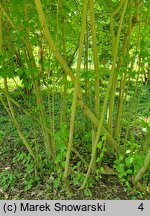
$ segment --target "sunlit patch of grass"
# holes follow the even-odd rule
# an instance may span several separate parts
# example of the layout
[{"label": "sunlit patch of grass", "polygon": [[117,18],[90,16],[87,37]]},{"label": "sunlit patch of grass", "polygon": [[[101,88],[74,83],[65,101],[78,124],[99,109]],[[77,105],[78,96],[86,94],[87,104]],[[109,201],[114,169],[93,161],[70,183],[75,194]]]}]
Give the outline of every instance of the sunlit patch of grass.
[{"label": "sunlit patch of grass", "polygon": [[[16,88],[21,86],[21,79],[20,81],[19,77],[15,77],[14,79],[7,79],[9,91],[12,91]],[[4,88],[4,83],[3,78],[0,78],[0,88]]]}]

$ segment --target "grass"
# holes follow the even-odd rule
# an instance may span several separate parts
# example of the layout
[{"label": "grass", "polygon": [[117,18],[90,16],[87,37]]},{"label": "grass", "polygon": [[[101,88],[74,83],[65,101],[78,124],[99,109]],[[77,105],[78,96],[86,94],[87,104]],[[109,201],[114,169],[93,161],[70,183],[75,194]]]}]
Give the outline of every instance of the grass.
[{"label": "grass", "polygon": [[[7,80],[8,84],[9,91],[13,91],[14,89],[21,86],[21,82],[19,78],[20,77],[16,77],[13,79],[9,79]],[[0,78],[0,88],[2,88],[3,90],[4,86],[4,82],[2,78]]]}]

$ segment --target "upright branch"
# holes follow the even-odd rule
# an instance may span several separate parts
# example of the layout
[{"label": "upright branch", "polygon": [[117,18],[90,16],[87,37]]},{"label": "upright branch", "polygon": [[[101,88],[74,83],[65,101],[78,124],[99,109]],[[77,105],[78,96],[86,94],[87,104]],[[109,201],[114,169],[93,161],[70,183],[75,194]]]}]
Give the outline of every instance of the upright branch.
[{"label": "upright branch", "polygon": [[[61,55],[54,43],[53,41],[47,25],[46,22],[46,21],[42,7],[41,2],[40,0],[34,0],[36,5],[37,10],[43,31],[44,34],[54,55],[56,59],[57,59],[64,71],[71,79],[73,83],[74,85],[75,83],[76,77],[74,76],[67,63]],[[94,114],[91,111],[85,104],[83,101],[82,96],[82,91],[80,87],[79,86],[78,97],[79,103],[81,107],[84,112],[95,125],[98,126],[98,121]],[[105,133],[110,144],[114,147],[117,152],[121,151],[120,147],[118,145],[111,135],[109,133],[103,126],[102,129],[103,133]]]},{"label": "upright branch", "polygon": [[90,9],[90,14],[91,26],[92,40],[93,56],[94,63],[95,75],[95,114],[98,119],[99,117],[99,63],[98,50],[97,45],[96,28],[95,16],[94,9],[94,1],[92,0],[89,1]]},{"label": "upright branch", "polygon": [[[98,50],[97,45],[96,28],[95,16],[94,9],[94,1],[92,0],[90,0],[89,4],[90,6],[90,15],[91,27],[92,41],[93,57],[94,62],[95,76],[95,114],[98,119],[99,117],[99,85],[100,80],[99,75],[99,63]],[[94,125],[92,133],[92,145],[93,147],[94,143],[96,135],[96,126]],[[95,158],[93,162],[93,172],[95,172],[96,168],[96,156],[95,154]]]},{"label": "upright branch", "polygon": [[[64,60],[67,61],[67,55],[66,40],[65,24],[65,17],[64,13],[63,0],[60,0],[60,5],[61,17],[62,25],[61,30],[62,34],[62,38],[63,52]],[[62,108],[62,118],[63,122],[66,122],[66,114],[67,106],[66,102],[67,90],[67,77],[66,73],[63,73],[64,85],[63,93]]]},{"label": "upright branch", "polygon": [[[111,90],[111,93],[109,105],[108,125],[108,129],[110,133],[111,135],[112,133],[112,123],[113,115],[114,101],[116,89],[117,81],[117,76],[115,72],[117,67],[117,57],[120,40],[120,37],[123,24],[123,21],[127,7],[128,3],[128,0],[123,0],[119,2],[118,8],[111,13],[110,18],[110,27],[112,43],[112,64],[111,73],[113,73],[113,78]],[[120,12],[121,13],[120,18],[119,24],[118,26],[117,33],[115,36],[114,23],[114,16]],[[121,12],[119,11],[122,10]],[[123,6],[123,10],[122,8]]]},{"label": "upright branch", "polygon": [[86,27],[86,18],[87,8],[88,0],[84,0],[83,5],[83,10],[82,23],[80,37],[79,48],[77,64],[76,74],[76,78],[74,91],[74,95],[72,105],[72,110],[70,120],[70,127],[69,140],[68,145],[66,158],[66,162],[64,174],[64,179],[66,182],[66,179],[68,176],[70,160],[72,146],[73,140],[74,131],[75,117],[76,113],[77,99],[79,90],[80,72],[82,57],[83,50],[84,38]]},{"label": "upright branch", "polygon": [[2,34],[2,11],[0,7],[0,53],[2,53],[2,46],[3,42],[1,41],[3,41]]},{"label": "upright branch", "polygon": [[126,9],[128,0],[127,2],[126,0],[124,7],[121,18],[117,35],[116,46],[114,48],[114,55],[115,55],[113,59],[112,67],[110,77],[108,82],[108,86],[106,92],[104,101],[102,111],[98,128],[97,134],[95,140],[94,145],[90,162],[88,170],[86,176],[82,185],[80,189],[84,189],[84,188],[86,184],[92,168],[95,157],[97,146],[99,139],[99,138],[102,133],[102,127],[106,111],[108,99],[109,99],[109,95],[112,84],[114,74],[115,70],[115,65],[117,54],[119,42],[120,35],[123,19]]}]

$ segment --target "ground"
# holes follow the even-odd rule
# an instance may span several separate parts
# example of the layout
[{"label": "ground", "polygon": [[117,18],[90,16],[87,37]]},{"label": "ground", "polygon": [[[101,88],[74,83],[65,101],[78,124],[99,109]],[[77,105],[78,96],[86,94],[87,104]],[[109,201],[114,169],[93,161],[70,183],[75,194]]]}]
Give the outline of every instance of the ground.
[{"label": "ground", "polygon": [[[49,167],[46,168],[49,174],[48,175],[44,175],[40,181],[38,180],[36,185],[36,180],[32,183],[32,176],[29,177],[30,174],[34,174],[28,169],[32,169],[32,163],[30,163],[30,156],[28,159],[28,153],[26,149],[22,144],[22,142],[18,136],[18,134],[9,117],[0,102],[0,199],[17,199],[21,200],[36,199],[40,200],[43,199],[71,199],[80,200],[84,199],[99,200],[116,200],[139,199],[150,199],[150,194],[144,195],[137,193],[132,184],[130,194],[126,189],[119,181],[117,175],[103,175],[99,180],[93,180],[89,187],[83,191],[79,190],[78,191],[79,187],[72,187],[71,195],[69,196],[64,187],[53,185],[53,181],[59,181],[60,186],[62,180],[59,176],[59,179],[58,179],[56,175],[51,176],[51,172]],[[17,110],[16,110],[18,120],[21,122],[24,132],[27,137],[32,143],[34,139],[33,134],[31,134],[31,130],[33,123],[30,118],[26,117],[24,114]],[[15,91],[13,96],[21,102],[22,98],[18,98]],[[143,136],[138,130],[134,132],[136,132],[140,138]],[[25,166],[27,162],[29,162],[29,166]],[[23,151],[26,155],[21,155]],[[26,172],[30,172],[27,177]],[[145,107],[143,110],[147,113]],[[39,134],[39,143],[40,141],[40,132]],[[140,103],[144,106],[143,102]],[[30,186],[30,180],[31,182],[31,189]],[[80,135],[78,138],[80,139]],[[5,173],[2,171],[6,171]],[[84,149],[83,152],[84,155]]]}]

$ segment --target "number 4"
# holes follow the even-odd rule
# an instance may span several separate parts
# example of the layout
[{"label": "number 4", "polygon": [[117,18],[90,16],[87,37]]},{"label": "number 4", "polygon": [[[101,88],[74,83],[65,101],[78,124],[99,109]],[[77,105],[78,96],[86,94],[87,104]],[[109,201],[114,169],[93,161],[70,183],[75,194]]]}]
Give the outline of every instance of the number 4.
[{"label": "number 4", "polygon": [[144,209],[143,203],[141,203],[138,208],[139,210],[143,211]]}]

